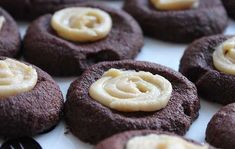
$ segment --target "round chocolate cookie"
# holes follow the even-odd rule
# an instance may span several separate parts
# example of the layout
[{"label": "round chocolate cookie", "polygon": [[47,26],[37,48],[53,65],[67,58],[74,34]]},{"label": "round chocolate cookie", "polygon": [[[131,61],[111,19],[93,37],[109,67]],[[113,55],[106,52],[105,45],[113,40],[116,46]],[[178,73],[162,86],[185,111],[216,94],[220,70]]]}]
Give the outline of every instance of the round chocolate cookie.
[{"label": "round chocolate cookie", "polygon": [[234,149],[235,143],[235,128],[234,130],[235,122],[235,104],[233,103],[234,104],[230,104],[224,107],[218,112],[215,114],[209,123],[207,127],[206,134],[206,141],[216,147],[226,149]]},{"label": "round chocolate cookie", "polygon": [[107,12],[110,14],[113,22],[113,25],[107,37],[98,41],[81,43],[68,41],[58,36],[56,32],[53,29],[50,24],[52,15],[46,15],[41,17],[32,23],[29,28],[25,37],[24,42],[24,55],[26,60],[38,66],[53,75],[77,75],[84,71],[87,67],[95,63],[102,61],[109,61],[125,59],[131,59],[135,57],[139,52],[143,45],[143,37],[141,29],[133,18],[123,11],[110,8],[94,3],[86,3],[75,6],[83,6],[87,7],[98,8]]},{"label": "round chocolate cookie", "polygon": [[215,36],[205,37],[195,41],[187,48],[181,60],[180,65],[179,71],[184,75],[190,80],[196,84],[198,91],[199,95],[207,100],[208,100],[223,104],[227,104],[235,102],[235,84],[232,82],[235,82],[235,76],[231,75],[218,71],[215,67],[213,63],[213,57],[212,55],[216,47],[226,40],[232,36],[217,35],[219,36]]},{"label": "round chocolate cookie", "polygon": [[[65,120],[71,132],[76,136],[83,141],[88,142],[93,144],[113,135],[114,134],[128,130],[138,130],[147,129],[169,131],[181,135],[185,134],[191,124],[197,117],[200,106],[200,102],[198,98],[196,87],[187,79],[179,73],[169,68],[153,63],[129,60],[123,60],[125,61],[104,62],[94,65],[89,68],[75,81],[71,85],[67,94],[67,100],[65,104]],[[91,97],[89,93],[89,87],[103,75],[103,73],[111,68],[114,68],[122,70],[127,70],[144,71],[163,76],[172,84],[172,92],[169,98],[169,101],[165,108],[151,112],[123,112],[115,110],[103,105],[99,102]]]},{"label": "round chocolate cookie", "polygon": [[85,0],[1,0],[0,2],[0,6],[1,6],[10,12],[15,18],[20,19],[26,20],[30,20],[34,19],[39,16],[47,13],[51,13],[55,11],[56,7],[66,4],[72,4],[84,1]]},{"label": "round chocolate cookie", "polygon": [[[9,137],[13,137],[30,136],[38,134],[48,130],[55,126],[59,122],[62,117],[63,103],[63,97],[58,85],[55,82],[47,73],[36,67],[31,66],[36,69],[37,75],[37,80],[36,84],[33,89],[25,92],[19,93],[9,96],[4,96],[0,98],[0,136]],[[6,57],[0,57],[0,60],[6,60]],[[1,93],[3,88],[1,85]],[[1,66],[3,65],[1,61]]]},{"label": "round chocolate cookie", "polygon": [[20,35],[17,24],[16,23],[10,15],[4,10],[0,7],[0,44],[0,56],[15,57],[19,56],[20,53],[21,43]]},{"label": "round chocolate cookie", "polygon": [[[151,135],[152,134],[161,135],[174,136],[184,140],[190,143],[192,143],[199,146],[199,147],[204,145],[191,140],[169,133],[161,131],[147,130],[141,130],[139,131],[128,131],[118,134],[115,135],[111,137],[104,140],[98,144],[96,146],[94,149],[111,149],[109,148],[116,149],[126,149],[126,145],[129,140],[135,137]],[[208,145],[208,149],[216,149],[213,147]]]},{"label": "round chocolate cookie", "polygon": [[174,42],[190,42],[198,38],[205,36],[217,34],[222,33],[227,26],[228,22],[228,18],[225,10],[223,5],[220,0],[200,0],[198,8],[194,8],[183,10],[174,11],[170,10],[165,11],[156,9],[153,5],[150,0],[126,0],[124,6],[124,10],[131,14],[140,24],[145,34],[157,39]]},{"label": "round chocolate cookie", "polygon": [[226,9],[228,14],[231,18],[235,19],[235,1],[233,0],[222,0],[223,3]]}]

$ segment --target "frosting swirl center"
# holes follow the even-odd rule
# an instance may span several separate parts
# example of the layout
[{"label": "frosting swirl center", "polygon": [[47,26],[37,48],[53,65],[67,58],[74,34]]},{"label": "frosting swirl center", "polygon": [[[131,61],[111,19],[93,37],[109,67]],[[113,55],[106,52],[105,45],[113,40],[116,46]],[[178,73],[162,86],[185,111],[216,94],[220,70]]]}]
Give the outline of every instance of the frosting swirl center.
[{"label": "frosting swirl center", "polygon": [[141,111],[145,111],[147,112],[160,110],[166,106],[171,96],[172,91],[172,87],[170,82],[162,76],[158,75],[154,75],[149,72],[140,71],[138,72],[130,70],[125,71],[116,69],[110,69],[105,72],[101,78],[92,84],[89,90],[89,93],[91,97],[99,102],[104,105],[113,109],[120,111],[128,112]]},{"label": "frosting swirl center", "polygon": [[216,69],[227,74],[235,75],[235,37],[234,37],[225,41],[219,45],[216,49],[213,54],[213,62]]},{"label": "frosting swirl center", "polygon": [[4,16],[0,16],[0,32],[5,22],[6,21]]},{"label": "frosting swirl center", "polygon": [[128,141],[126,145],[126,149],[141,149],[143,148],[148,149],[208,149],[208,145],[200,145],[194,144],[183,139],[175,136],[163,135],[164,134],[159,135],[155,134],[150,134],[146,136],[137,136],[130,139]]},{"label": "frosting swirl center", "polygon": [[66,8],[56,12],[53,16],[51,22],[51,24],[53,28],[58,34],[60,36],[65,39],[76,42],[84,42],[95,41],[106,37],[109,33],[111,29],[112,25],[112,20],[110,15],[106,12],[100,9],[95,8],[83,7],[72,7],[70,8]]},{"label": "frosting swirl center", "polygon": [[37,73],[35,69],[31,66],[28,66],[21,62],[11,59],[8,58],[4,60],[0,60],[0,97],[5,97],[14,95],[31,90],[36,84],[37,82]]},{"label": "frosting swirl center", "polygon": [[199,6],[199,0],[150,0],[151,2],[155,7],[156,8],[160,10],[183,10],[188,9],[195,8]]}]

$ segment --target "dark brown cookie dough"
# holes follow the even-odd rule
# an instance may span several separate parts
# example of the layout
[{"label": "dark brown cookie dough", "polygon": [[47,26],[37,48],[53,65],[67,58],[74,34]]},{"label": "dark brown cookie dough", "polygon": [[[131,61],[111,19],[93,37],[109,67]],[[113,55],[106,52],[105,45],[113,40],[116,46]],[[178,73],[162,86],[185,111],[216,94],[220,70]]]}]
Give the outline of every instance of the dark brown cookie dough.
[{"label": "dark brown cookie dough", "polygon": [[[0,99],[0,136],[13,137],[28,136],[35,135],[42,132],[46,131],[54,126],[58,123],[62,116],[63,104],[63,97],[58,85],[55,82],[47,73],[38,68],[33,66],[36,70],[38,74],[38,81],[35,87],[31,90],[27,92],[21,93],[14,96],[5,97]],[[1,60],[6,58],[0,57]]]},{"label": "dark brown cookie dough", "polygon": [[235,19],[235,1],[233,0],[222,0],[223,3],[226,9],[228,14],[231,18]]},{"label": "dark brown cookie dough", "polygon": [[216,47],[226,40],[232,36],[217,35],[219,36],[215,36],[205,37],[195,41],[187,48],[182,58],[180,63],[180,67],[179,71],[184,75],[190,80],[196,84],[198,91],[199,95],[207,100],[208,100],[223,104],[227,104],[235,102],[235,76],[223,73],[217,70],[216,69],[213,64],[213,59],[212,55]]},{"label": "dark brown cookie dough", "polygon": [[16,23],[10,15],[4,10],[0,7],[0,16],[4,16],[5,20],[2,27],[0,31],[0,56],[15,57],[19,56],[21,46],[21,42],[20,35],[17,24]]},{"label": "dark brown cookie dough", "polygon": [[167,41],[178,42],[190,42],[198,38],[205,36],[217,34],[222,33],[226,27],[228,23],[228,18],[225,10],[220,0],[201,0],[198,8],[194,9],[185,10],[179,11],[160,11],[155,8],[149,0],[126,0],[124,5],[124,9],[134,17],[140,24],[145,34],[158,39]]},{"label": "dark brown cookie dough", "polygon": [[15,18],[25,20],[31,20],[36,18],[41,15],[48,13],[51,13],[55,11],[56,7],[66,4],[72,4],[84,1],[86,0],[0,0],[0,6],[1,6],[10,12]]},{"label": "dark brown cookie dough", "polygon": [[[162,134],[167,135],[176,136],[176,135],[169,133],[161,131],[147,130],[143,130],[139,131],[129,131],[118,134],[115,135],[111,137],[104,140],[98,144],[96,146],[94,149],[111,149],[109,148],[116,149],[125,149],[125,146],[129,139],[130,139],[137,136],[145,136],[151,134],[155,134],[159,135]],[[181,138],[182,138],[187,141],[194,143],[196,145],[200,145],[200,144],[194,141],[186,139],[180,136],[177,136]],[[209,148],[207,149],[216,149],[213,147],[209,146]]]},{"label": "dark brown cookie dough", "polygon": [[206,134],[206,141],[216,147],[226,149],[234,149],[235,145],[235,128],[234,130],[235,124],[235,103],[231,104],[230,104],[224,107],[218,112],[215,114],[209,123],[207,127]]},{"label": "dark brown cookie dough", "polygon": [[85,3],[75,6],[85,6],[99,8],[107,12],[111,15],[113,22],[113,26],[108,36],[101,40],[93,42],[83,43],[75,43],[65,40],[58,36],[52,28],[50,22],[52,15],[46,15],[41,17],[30,25],[24,40],[24,55],[26,60],[32,63],[53,75],[77,75],[81,73],[85,69],[89,66],[95,63],[102,61],[109,61],[125,59],[131,59],[135,57],[139,52],[143,45],[143,37],[141,29],[133,18],[123,11],[110,8],[94,3]]},{"label": "dark brown cookie dough", "polygon": [[[83,141],[92,143],[93,144],[98,142],[114,134],[128,130],[138,130],[147,129],[169,131],[181,135],[185,134],[191,124],[197,117],[200,106],[200,102],[197,95],[196,86],[179,73],[163,66],[153,63],[129,60],[123,60],[125,61],[104,62],[94,65],[86,70],[78,79],[71,84],[67,94],[67,100],[65,106],[65,120],[70,129],[73,134]],[[171,82],[173,89],[172,95],[168,104],[164,109],[153,112],[134,112],[128,113],[116,111],[106,107],[90,97],[88,92],[91,84],[101,77],[104,72],[111,68],[124,69],[128,70],[145,71],[161,75]]]}]

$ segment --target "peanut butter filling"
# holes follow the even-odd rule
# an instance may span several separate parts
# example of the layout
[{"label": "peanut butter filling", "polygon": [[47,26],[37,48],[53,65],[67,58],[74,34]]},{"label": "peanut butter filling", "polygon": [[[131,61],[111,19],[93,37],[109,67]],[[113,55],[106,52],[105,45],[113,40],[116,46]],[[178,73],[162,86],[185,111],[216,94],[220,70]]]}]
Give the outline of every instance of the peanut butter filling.
[{"label": "peanut butter filling", "polygon": [[115,110],[127,112],[142,111],[155,111],[164,108],[167,104],[171,96],[172,90],[172,86],[170,82],[162,76],[158,75],[154,75],[149,72],[140,71],[138,72],[130,70],[125,71],[117,69],[110,69],[105,72],[101,78],[92,84],[89,90],[89,94],[93,99],[110,108]]},{"label": "peanut butter filling", "polygon": [[36,71],[33,67],[12,59],[6,58],[8,59],[2,60],[0,60],[0,97],[4,97],[11,96],[21,93],[29,91],[34,88],[37,82],[38,76]]},{"label": "peanut butter filling", "polygon": [[110,15],[106,12],[100,9],[95,8],[81,7],[73,7],[71,8],[66,8],[56,12],[53,16],[51,22],[52,28],[56,31],[58,35],[67,40],[73,41],[76,42],[90,42],[99,40],[104,38],[108,35],[111,30],[112,26],[112,20]]}]

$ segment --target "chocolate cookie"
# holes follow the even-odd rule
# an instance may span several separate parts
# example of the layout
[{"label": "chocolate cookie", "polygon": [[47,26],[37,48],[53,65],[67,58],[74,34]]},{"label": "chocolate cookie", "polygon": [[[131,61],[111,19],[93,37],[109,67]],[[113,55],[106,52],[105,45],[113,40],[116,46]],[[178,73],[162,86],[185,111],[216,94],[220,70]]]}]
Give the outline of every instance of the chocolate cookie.
[{"label": "chocolate cookie", "polygon": [[180,65],[179,71],[184,75],[190,80],[196,84],[199,94],[199,95],[208,100],[216,102],[223,104],[227,104],[235,102],[235,86],[233,82],[235,82],[235,77],[232,75],[226,74],[217,70],[213,64],[213,59],[212,55],[216,47],[226,40],[230,38],[231,36],[218,35],[218,36],[205,37],[195,41],[187,48],[181,60]]},{"label": "chocolate cookie", "polygon": [[0,6],[1,6],[10,12],[15,18],[20,19],[26,20],[30,20],[34,19],[39,16],[47,13],[51,13],[55,11],[56,7],[66,4],[72,4],[84,1],[85,0],[32,0],[1,0],[0,2]]},{"label": "chocolate cookie", "polygon": [[[173,134],[161,131],[147,130],[142,130],[140,131],[129,131],[118,134],[115,135],[111,137],[104,140],[97,145],[96,146],[94,149],[111,149],[109,148],[116,149],[125,149],[125,147],[128,141],[133,138],[136,137],[142,136],[146,136],[152,134],[161,135],[174,136],[184,140],[190,143],[192,143],[199,146],[199,147],[203,145],[201,144],[196,142]],[[213,147],[208,145],[208,149],[216,149]]]},{"label": "chocolate cookie", "polygon": [[0,32],[0,56],[15,57],[19,55],[21,46],[21,41],[19,32],[18,27],[16,23],[10,15],[4,10],[0,7],[0,25],[1,23]]},{"label": "chocolate cookie", "polygon": [[[98,142],[117,133],[128,130],[140,130],[144,129],[161,130],[172,132],[181,135],[185,134],[191,124],[197,117],[200,106],[200,102],[197,95],[197,91],[195,86],[183,76],[181,74],[163,66],[157,64],[146,62],[127,60],[124,61],[104,62],[94,65],[86,70],[78,79],[71,84],[67,94],[67,100],[65,104],[65,120],[71,132],[76,136],[83,141],[92,143],[93,144]],[[173,90],[168,103],[166,107],[160,110],[151,112],[121,112],[107,107],[101,104],[92,98],[88,92],[91,85],[102,76],[104,72],[111,68],[114,68],[124,70],[131,70],[152,72],[152,74],[158,74],[166,78],[171,82]]]},{"label": "chocolate cookie", "polygon": [[233,103],[234,104],[230,104],[224,107],[218,112],[215,114],[209,123],[207,127],[206,134],[206,141],[216,147],[226,149],[234,149],[235,143],[235,128],[234,130],[235,122],[235,104]]},{"label": "chocolate cookie", "polygon": [[226,9],[228,14],[231,18],[235,19],[235,1],[233,0],[222,0],[223,3]]},{"label": "chocolate cookie", "polygon": [[140,24],[145,34],[158,39],[167,41],[176,42],[190,42],[198,38],[205,36],[222,33],[226,27],[228,23],[228,18],[225,10],[220,0],[207,0],[199,1],[199,6],[196,8],[174,11],[164,11],[156,9],[150,1],[151,0],[126,0],[124,6],[124,10],[131,14]]},{"label": "chocolate cookie", "polygon": [[112,18],[113,24],[112,28],[110,32],[106,38],[97,41],[91,42],[81,43],[73,42],[65,40],[58,36],[51,26],[50,23],[52,15],[46,15],[41,17],[32,23],[29,28],[26,34],[24,41],[24,56],[26,60],[38,66],[53,75],[77,75],[81,73],[85,69],[89,66],[95,63],[102,61],[109,61],[125,59],[131,59],[135,57],[139,52],[143,44],[143,36],[140,28],[134,19],[126,13],[122,11],[111,8],[94,3],[86,3],[75,6],[85,6],[95,8],[99,8],[110,14]]},{"label": "chocolate cookie", "polygon": [[[25,92],[16,94],[9,96],[5,96],[0,98],[0,135],[8,137],[16,137],[36,135],[37,134],[48,130],[57,124],[60,120],[62,116],[63,104],[63,97],[58,85],[55,82],[48,74],[37,67],[33,66],[36,70],[38,78],[36,84],[33,89]],[[4,60],[7,58],[1,57],[0,60]],[[1,90],[2,92],[2,85]]]}]

